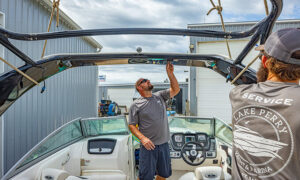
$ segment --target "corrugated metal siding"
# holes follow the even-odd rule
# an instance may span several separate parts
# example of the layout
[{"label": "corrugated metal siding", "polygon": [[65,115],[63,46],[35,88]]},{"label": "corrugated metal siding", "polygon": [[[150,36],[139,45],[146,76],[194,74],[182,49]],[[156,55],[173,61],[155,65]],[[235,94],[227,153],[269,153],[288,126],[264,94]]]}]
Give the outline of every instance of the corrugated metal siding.
[{"label": "corrugated metal siding", "polygon": [[[97,101],[96,93],[97,89],[97,83],[98,67],[82,67],[68,70],[54,76],[46,81],[46,91],[41,95],[40,90],[43,86],[35,87],[29,91],[19,99],[8,110],[4,115],[4,173],[29,150],[36,144],[52,131],[68,121],[78,117],[89,117],[97,115],[97,109],[96,105]],[[43,7],[35,0],[0,0],[0,11],[5,14],[6,29],[17,32],[46,32],[50,16],[50,12]],[[95,48],[81,38],[65,38],[56,40],[49,40],[47,46],[45,55],[63,52],[67,53],[76,52],[96,52]],[[11,41],[25,53],[35,60],[41,59],[40,58],[44,41],[29,42]],[[4,58],[16,66],[24,65],[22,61],[10,52],[5,51]],[[51,31],[59,31],[71,29],[65,22],[60,22],[60,27],[55,28],[55,18],[52,23]],[[10,71],[9,67],[5,66],[5,72]]]}]

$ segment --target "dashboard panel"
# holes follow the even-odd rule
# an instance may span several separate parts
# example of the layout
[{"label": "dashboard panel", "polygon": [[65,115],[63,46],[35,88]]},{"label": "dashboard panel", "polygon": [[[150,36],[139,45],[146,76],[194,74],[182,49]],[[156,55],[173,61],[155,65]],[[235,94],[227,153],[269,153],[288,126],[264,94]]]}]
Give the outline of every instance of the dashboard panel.
[{"label": "dashboard panel", "polygon": [[181,152],[180,152],[184,144],[190,142],[197,142],[201,144],[204,148],[205,149],[207,158],[215,158],[217,154],[216,151],[216,141],[214,137],[210,137],[205,133],[175,133],[171,135],[171,138],[169,143],[170,147],[170,154],[171,158],[181,158]]},{"label": "dashboard panel", "polygon": [[189,133],[183,134],[185,133],[174,133],[171,137],[171,144],[173,149],[179,151],[180,151],[184,144],[190,142],[198,142],[206,149],[204,150],[209,150],[209,148],[210,144],[208,139],[209,139],[208,135],[204,133],[199,133],[193,134]]}]

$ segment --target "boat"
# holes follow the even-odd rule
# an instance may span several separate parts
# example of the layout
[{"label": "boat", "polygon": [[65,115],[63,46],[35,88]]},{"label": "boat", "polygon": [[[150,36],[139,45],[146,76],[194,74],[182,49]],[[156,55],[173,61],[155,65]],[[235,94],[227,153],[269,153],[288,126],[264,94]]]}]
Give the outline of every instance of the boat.
[{"label": "boat", "polygon": [[[282,0],[270,0],[272,7],[271,13],[247,31],[239,32],[227,32],[204,30],[158,28],[131,28],[97,29],[25,34],[13,32],[0,28],[0,44],[24,61],[25,65],[2,75],[0,79],[0,116],[4,113],[16,100],[38,83],[50,78],[56,74],[69,69],[84,66],[97,66],[119,64],[150,64],[161,65],[170,62],[175,65],[207,68],[221,75],[236,85],[243,84],[256,83],[256,70],[247,67],[243,62],[244,58],[257,43],[263,44],[271,32],[275,22],[282,11]],[[18,180],[23,179],[52,180],[101,179],[120,180],[136,180],[138,172],[138,159],[135,154],[139,147],[139,143],[134,140],[128,128],[126,116],[114,116],[109,118],[105,117],[77,118],[62,126],[53,132],[34,147],[9,170],[2,178],[4,180],[9,179]],[[122,52],[114,53],[76,54],[54,54],[35,61],[14,46],[9,40],[22,41],[33,41],[63,38],[89,36],[117,35],[118,34],[167,35],[209,37],[214,37],[228,39],[236,39],[251,37],[250,41],[241,51],[237,59],[230,59],[224,56],[215,54],[203,54],[135,52],[127,53]],[[169,118],[170,130],[170,139],[169,143],[173,174],[169,179],[191,180],[206,179],[231,179],[232,141],[232,128],[221,120],[215,117],[197,117],[180,116]],[[262,143],[269,144],[270,140],[261,139],[255,132],[251,132],[251,137],[255,136],[257,141],[251,146],[256,146]],[[271,150],[269,155],[276,156],[272,148],[279,148],[285,145],[273,141],[274,147],[267,147]],[[245,129],[234,133],[241,136]],[[239,143],[247,143],[243,137]],[[31,78],[24,77],[23,71]]]},{"label": "boat", "polygon": [[[7,179],[38,179],[64,179],[68,180],[77,179],[112,179],[121,180],[136,179],[138,174],[138,159],[136,159],[135,153],[139,148],[141,144],[134,140],[128,128],[126,116],[111,116],[113,117],[79,118],[74,120],[64,125],[53,132],[38,144],[21,159],[16,164],[4,178]],[[222,121],[216,118],[182,117],[178,116],[169,118],[171,140],[169,144],[172,161],[172,176],[170,179],[188,179],[192,174],[187,172],[200,167],[209,167],[219,173],[220,178],[226,176],[230,180],[231,164],[231,155],[232,131],[231,127]],[[221,166],[226,168],[223,173]]]}]

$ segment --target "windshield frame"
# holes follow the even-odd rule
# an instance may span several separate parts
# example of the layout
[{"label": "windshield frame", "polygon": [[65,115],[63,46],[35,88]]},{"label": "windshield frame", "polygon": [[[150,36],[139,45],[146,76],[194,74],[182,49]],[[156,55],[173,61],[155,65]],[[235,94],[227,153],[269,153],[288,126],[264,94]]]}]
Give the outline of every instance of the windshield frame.
[{"label": "windshield frame", "polygon": [[[27,163],[22,166],[23,163],[38,149],[46,142],[52,137],[59,133],[63,129],[67,126],[77,121],[81,121],[81,118],[77,118],[73,120],[72,120],[55,130],[51,133],[48,135],[41,141],[30,150],[11,168],[9,170],[2,178],[3,179],[9,179],[23,171],[32,166],[32,164],[35,164],[54,154],[59,151],[83,139],[84,139],[82,128],[81,130],[82,136],[67,143],[53,150],[48,152],[37,158]],[[80,124],[81,127],[81,122]]]},{"label": "windshield frame", "polygon": [[[210,127],[211,135],[208,136],[218,137],[216,135],[216,122],[217,120],[221,122],[232,131],[232,127],[227,123],[223,120],[217,117],[210,118],[206,118],[197,116],[176,116],[172,117],[169,117],[169,122],[170,124],[170,120],[175,118],[188,119],[197,119],[210,120]],[[171,130],[170,133],[172,133]]]},{"label": "windshield frame", "polygon": [[[130,131],[128,127],[128,123],[126,119],[126,116],[122,115],[118,115],[120,116],[101,117],[99,117],[85,118],[81,119],[80,123],[81,123],[82,130],[84,137],[93,137],[97,136],[114,135],[129,135],[130,133]],[[95,135],[89,135],[87,130],[86,123],[88,121],[103,121],[105,120],[118,119],[116,118],[121,119],[121,117],[124,121],[125,125],[125,127],[127,134],[121,134],[121,132],[119,133],[110,133]]]},{"label": "windshield frame", "polygon": [[[67,123],[58,128],[48,135],[41,141],[30,150],[11,168],[9,170],[2,178],[3,179],[9,179],[23,171],[27,169],[33,165],[45,159],[59,151],[69,146],[86,138],[99,136],[112,135],[121,135],[119,134],[109,134],[92,136],[88,136],[84,127],[85,127],[84,122],[88,120],[100,120],[120,118],[124,119],[126,131],[129,132],[128,125],[126,118],[126,116],[122,115],[120,116],[102,117],[84,118],[84,119],[80,117],[70,121]],[[29,162],[23,165],[23,164],[27,159],[50,139],[60,132],[65,128],[73,123],[77,122],[75,121],[79,121],[80,127],[80,131],[82,135],[80,137],[73,140],[54,149],[48,152]],[[130,135],[130,133],[129,133],[125,135]],[[121,134],[124,135],[126,134]]]},{"label": "windshield frame", "polygon": [[[195,116],[175,116],[173,117],[169,117],[169,120],[178,118],[185,119],[195,119],[202,120],[200,119],[206,120],[210,120],[210,131],[212,133],[207,135],[209,136],[215,136],[215,129],[214,131],[215,119],[213,118],[207,118]],[[202,132],[198,131],[200,132],[196,132],[199,133],[204,133]],[[171,129],[170,132],[171,134]],[[170,121],[169,122],[170,124]]]},{"label": "windshield frame", "polygon": [[217,123],[216,125],[217,120],[224,124],[226,128],[228,128],[233,134],[232,130],[233,132],[233,130],[232,126],[231,126],[223,120],[217,117],[214,117],[214,136],[218,139],[222,141],[224,143],[230,146],[231,147],[232,147],[233,141],[230,142],[232,143],[229,143],[218,135],[216,133]]}]

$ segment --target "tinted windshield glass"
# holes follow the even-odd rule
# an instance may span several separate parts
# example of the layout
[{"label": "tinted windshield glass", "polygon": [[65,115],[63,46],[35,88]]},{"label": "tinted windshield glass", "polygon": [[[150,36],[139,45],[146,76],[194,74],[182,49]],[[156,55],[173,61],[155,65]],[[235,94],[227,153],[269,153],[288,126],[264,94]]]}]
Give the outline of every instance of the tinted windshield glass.
[{"label": "tinted windshield glass", "polygon": [[192,133],[201,132],[207,133],[208,135],[212,135],[212,119],[197,118],[181,117],[173,117],[169,119],[169,123],[170,131],[171,133],[180,132],[184,133],[188,132]]},{"label": "tinted windshield glass", "polygon": [[125,117],[115,117],[111,118],[105,118],[93,119],[83,120],[82,122],[88,136],[93,136],[109,134],[129,134]]},{"label": "tinted windshield glass", "polygon": [[81,128],[79,120],[76,121],[65,126],[47,139],[20,165],[20,167],[36,159],[41,157],[46,154],[74,141],[80,138],[82,138],[82,135]]},{"label": "tinted windshield glass", "polygon": [[233,134],[232,132],[232,128],[220,120],[218,119],[216,119],[215,131],[216,137],[217,137],[225,142],[229,144],[232,144]]}]

